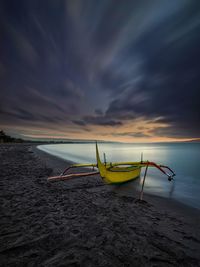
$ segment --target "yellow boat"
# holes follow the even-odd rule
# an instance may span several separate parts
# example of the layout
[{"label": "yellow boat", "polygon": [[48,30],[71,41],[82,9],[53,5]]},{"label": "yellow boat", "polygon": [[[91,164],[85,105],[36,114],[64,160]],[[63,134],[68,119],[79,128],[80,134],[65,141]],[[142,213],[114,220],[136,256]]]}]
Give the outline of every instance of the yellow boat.
[{"label": "yellow boat", "polygon": [[[75,178],[94,175],[99,174],[105,182],[110,183],[122,183],[127,182],[131,180],[133,180],[139,177],[141,172],[141,167],[146,167],[145,175],[146,177],[147,168],[150,167],[155,167],[160,170],[163,174],[167,175],[169,181],[171,181],[175,175],[175,174],[168,166],[160,165],[157,164],[153,162],[147,161],[143,161],[141,158],[141,161],[137,162],[122,162],[108,163],[106,162],[102,163],[100,159],[97,143],[96,144],[96,160],[97,162],[93,164],[88,163],[84,164],[74,164],[69,167],[62,172],[59,176],[49,177],[48,179],[49,181],[66,180],[73,178]],[[92,167],[94,171],[89,171],[85,172],[77,173],[66,174],[69,169],[76,168],[83,168],[85,167],[87,168]],[[98,168],[98,171],[95,171],[94,168]],[[167,169],[170,173],[167,172],[163,169]]]},{"label": "yellow boat", "polygon": [[[141,166],[136,163],[125,163],[127,162],[121,163],[107,163],[103,164],[100,159],[97,143],[96,145],[96,154],[97,166],[101,176],[103,180],[109,183],[122,183],[135,179],[139,177],[141,172]],[[121,166],[123,165],[128,165],[126,166]]]}]

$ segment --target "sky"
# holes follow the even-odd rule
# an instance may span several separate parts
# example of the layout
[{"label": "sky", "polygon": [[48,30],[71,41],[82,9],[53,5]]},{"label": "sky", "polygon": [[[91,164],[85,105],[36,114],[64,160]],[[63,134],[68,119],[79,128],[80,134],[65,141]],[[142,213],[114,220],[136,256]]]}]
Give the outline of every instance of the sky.
[{"label": "sky", "polygon": [[30,139],[35,138],[99,139],[103,140],[129,142],[145,142],[186,140],[200,138],[200,37],[200,0],[195,0],[150,0],[127,0],[123,1],[111,0],[43,0],[1,0],[0,5],[0,128],[13,136]]}]

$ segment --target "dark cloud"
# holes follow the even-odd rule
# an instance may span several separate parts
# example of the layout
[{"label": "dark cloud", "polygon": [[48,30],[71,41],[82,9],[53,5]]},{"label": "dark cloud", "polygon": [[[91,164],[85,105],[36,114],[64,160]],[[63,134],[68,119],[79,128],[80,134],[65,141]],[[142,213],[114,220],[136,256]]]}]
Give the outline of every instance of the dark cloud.
[{"label": "dark cloud", "polygon": [[108,118],[104,116],[85,116],[83,119],[85,124],[90,125],[108,126],[120,126],[124,124],[120,121],[115,120]]},{"label": "dark cloud", "polygon": [[[185,7],[162,23],[151,28],[141,36],[134,45],[138,52],[143,56],[145,60],[143,65],[144,69],[143,77],[137,84],[124,91],[111,102],[107,111],[107,114],[118,118],[126,112],[134,117],[142,117],[151,120],[154,118],[161,117],[163,122],[169,123],[169,128],[164,130],[165,136],[172,137],[192,137],[200,135],[200,110],[199,105],[200,93],[198,81],[200,66],[200,37],[198,33],[200,30],[200,23],[198,19],[200,15],[199,2],[190,2]],[[160,131],[155,131],[156,136]],[[115,89],[112,93],[115,94]]]},{"label": "dark cloud", "polygon": [[5,123],[13,125],[19,125],[17,124],[23,125],[27,123],[30,125],[34,123],[34,124],[41,123],[51,123],[58,124],[65,121],[66,123],[67,119],[66,118],[57,116],[55,115],[50,116],[39,113],[34,114],[31,112],[25,110],[25,109],[17,107],[15,107],[9,111],[3,110],[1,110],[0,119],[2,116],[2,121],[5,125]]},{"label": "dark cloud", "polygon": [[35,121],[36,119],[36,117],[34,116],[35,115],[27,111],[22,108],[16,107],[13,112],[14,113],[7,114],[15,118],[16,119]]},{"label": "dark cloud", "polygon": [[103,113],[101,109],[95,109],[95,113],[98,115],[103,115]]},{"label": "dark cloud", "polygon": [[81,126],[85,126],[86,124],[84,121],[80,120],[72,120],[73,123],[78,125]]},{"label": "dark cloud", "polygon": [[112,134],[115,136],[122,137],[133,137],[137,138],[150,137],[150,135],[146,134],[145,134],[142,132],[134,132],[136,133],[130,132],[123,132],[121,133],[116,133]]},{"label": "dark cloud", "polygon": [[200,135],[196,134],[196,130],[192,128],[188,129],[184,127],[182,128],[181,129],[180,124],[178,128],[177,128],[176,125],[169,127],[158,127],[152,130],[150,130],[147,132],[151,135],[161,137],[179,138],[188,138],[188,136],[193,136],[193,138],[199,138],[199,136]]},{"label": "dark cloud", "polygon": [[105,126],[121,126],[122,124],[122,122],[121,121],[113,120],[103,116],[99,115],[100,116],[86,116],[81,119],[83,120],[72,120],[73,123],[80,126],[94,125]]},{"label": "dark cloud", "polygon": [[[155,130],[152,134],[169,137],[193,137],[200,136],[200,111],[199,106],[200,92],[199,88],[200,52],[200,21],[200,1],[193,1],[177,0],[173,1],[145,0],[137,1],[127,0],[126,3],[113,1],[66,1],[31,1],[23,0],[19,1],[3,0],[0,4],[0,46],[1,50],[0,61],[0,86],[1,90],[0,101],[0,122],[11,125],[31,123],[62,124],[68,127],[79,126],[86,130],[87,125],[114,126],[120,126],[129,121],[133,122],[138,119],[169,124],[168,128]],[[139,132],[132,137],[141,137]]]}]

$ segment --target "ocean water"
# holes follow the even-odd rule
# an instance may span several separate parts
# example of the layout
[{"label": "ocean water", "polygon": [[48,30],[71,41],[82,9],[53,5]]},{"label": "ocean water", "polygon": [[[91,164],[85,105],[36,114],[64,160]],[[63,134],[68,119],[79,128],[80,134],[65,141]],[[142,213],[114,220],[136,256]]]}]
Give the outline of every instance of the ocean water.
[{"label": "ocean water", "polygon": [[[144,192],[168,198],[173,198],[181,202],[194,207],[200,209],[200,177],[199,173],[200,165],[200,143],[160,143],[138,144],[110,143],[99,143],[98,145],[101,158],[103,162],[103,153],[106,153],[106,162],[123,161],[140,161],[141,157],[141,153],[143,153],[143,160],[147,160],[166,165],[173,169],[176,174],[174,181],[169,182],[166,176],[162,174],[159,170],[153,168],[149,168],[145,184]],[[77,163],[96,163],[95,152],[95,143],[86,144],[78,143],[76,144],[54,144],[37,146],[39,149],[56,156]],[[144,171],[144,167],[140,178],[132,182],[125,185],[121,185],[121,190],[126,189],[131,190],[132,187],[136,187],[140,188],[141,186]]]}]

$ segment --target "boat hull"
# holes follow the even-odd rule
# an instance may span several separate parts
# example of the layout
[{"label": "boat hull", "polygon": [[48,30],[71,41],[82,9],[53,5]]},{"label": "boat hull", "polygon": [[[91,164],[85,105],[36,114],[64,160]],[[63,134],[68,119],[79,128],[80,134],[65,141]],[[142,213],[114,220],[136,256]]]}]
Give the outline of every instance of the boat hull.
[{"label": "boat hull", "polygon": [[126,166],[128,167],[113,166],[112,163],[108,164],[108,163],[103,164],[100,159],[100,158],[97,145],[96,143],[96,152],[97,166],[99,170],[101,176],[104,181],[108,183],[122,183],[127,182],[131,180],[133,180],[139,177],[141,172],[141,167],[137,166]]},{"label": "boat hull", "polygon": [[136,179],[140,176],[141,170],[141,168],[137,168],[127,172],[125,168],[124,171],[112,171],[106,170],[106,173],[104,177],[102,177],[104,181],[108,183],[112,183],[116,184],[123,183]]}]

